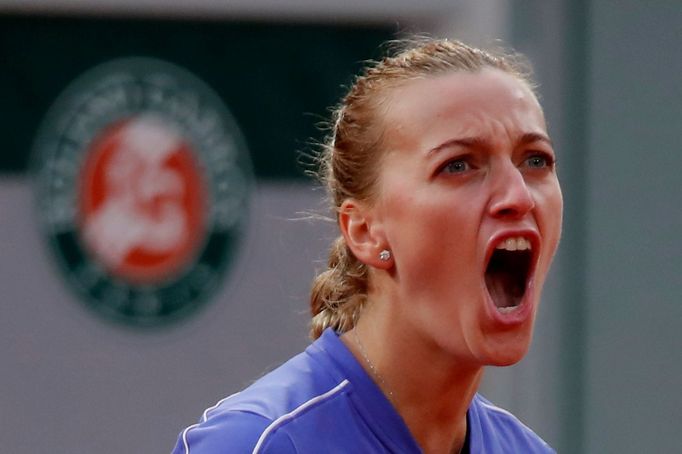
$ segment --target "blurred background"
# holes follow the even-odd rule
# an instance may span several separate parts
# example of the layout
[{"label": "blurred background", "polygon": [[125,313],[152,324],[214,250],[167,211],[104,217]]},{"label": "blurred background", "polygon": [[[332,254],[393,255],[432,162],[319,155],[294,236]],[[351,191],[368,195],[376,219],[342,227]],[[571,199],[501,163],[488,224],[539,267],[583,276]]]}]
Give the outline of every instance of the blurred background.
[{"label": "blurred background", "polygon": [[[0,242],[0,440],[6,453],[169,453],[180,430],[196,421],[206,407],[245,386],[307,345],[308,289],[316,270],[323,269],[327,246],[335,234],[333,225],[308,219],[307,212],[326,213],[322,193],[306,175],[299,158],[323,137],[316,128],[366,59],[379,57],[378,44],[407,32],[426,32],[487,47],[504,45],[525,53],[535,66],[542,102],[556,147],[565,200],[564,236],[543,301],[531,352],[518,366],[488,370],[482,392],[498,404],[512,411],[562,453],[680,452],[679,431],[682,427],[682,304],[681,120],[682,116],[682,3],[678,0],[390,0],[231,0],[164,1],[160,0],[0,0]],[[159,156],[171,156],[175,165],[147,162],[146,175],[160,175],[146,194],[163,194],[194,222],[184,251],[162,249],[175,230],[140,238],[126,252],[143,254],[136,259],[98,253],[98,243],[82,232],[114,189],[97,187],[95,175],[112,175],[133,185],[133,174],[111,172],[124,142],[131,148],[127,127],[145,140],[158,139]],[[158,84],[144,85],[166,101],[135,106],[122,101],[117,112],[97,104],[107,92],[99,82],[125,73],[120,58],[145,57],[157,76]],[[155,118],[136,129],[123,119],[136,118],[140,109]],[[132,226],[139,218],[112,217],[120,225]],[[194,177],[203,191],[186,195]],[[174,120],[159,127],[158,118]]]}]

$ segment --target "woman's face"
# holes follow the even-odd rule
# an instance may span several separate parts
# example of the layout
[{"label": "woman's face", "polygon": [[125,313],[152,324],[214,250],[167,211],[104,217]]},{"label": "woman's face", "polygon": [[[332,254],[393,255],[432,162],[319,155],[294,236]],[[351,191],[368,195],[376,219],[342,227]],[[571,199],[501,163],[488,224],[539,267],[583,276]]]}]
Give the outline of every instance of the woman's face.
[{"label": "woman's face", "polygon": [[405,335],[415,336],[435,348],[475,364],[507,365],[520,360],[528,349],[541,290],[560,237],[562,213],[562,197],[554,166],[554,152],[548,136],[542,111],[535,97],[525,84],[500,70],[486,69],[476,73],[454,73],[412,81],[392,91],[386,103],[384,120],[386,152],[381,162],[377,199],[373,209],[394,259],[393,278],[396,288],[392,319]]}]

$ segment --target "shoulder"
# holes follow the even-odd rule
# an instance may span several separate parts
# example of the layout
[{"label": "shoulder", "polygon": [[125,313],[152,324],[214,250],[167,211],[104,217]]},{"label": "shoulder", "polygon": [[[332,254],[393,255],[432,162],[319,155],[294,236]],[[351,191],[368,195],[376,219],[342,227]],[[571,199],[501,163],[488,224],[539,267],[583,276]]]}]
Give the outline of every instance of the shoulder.
[{"label": "shoulder", "polygon": [[251,393],[248,389],[242,393],[230,397],[205,411],[199,423],[190,426],[181,432],[173,454],[207,454],[222,453],[228,451],[232,453],[292,453],[297,452],[292,439],[296,439],[296,445],[313,441],[319,435],[318,424],[321,420],[338,417],[336,399],[342,396],[349,381],[345,380],[324,392],[309,395],[307,399],[302,401],[287,398],[285,403],[280,395],[280,401],[273,401]]},{"label": "shoulder", "polygon": [[199,422],[181,432],[173,454],[210,454],[228,451],[232,453],[271,452],[282,453],[297,452],[291,437],[299,441],[308,437],[314,437],[317,430],[317,421],[326,414],[331,415],[336,414],[335,408],[348,390],[348,380],[333,375],[307,351],[294,357],[241,392],[225,398],[204,412]]},{"label": "shoulder", "polygon": [[495,405],[477,393],[472,402],[471,408],[480,428],[480,445],[486,446],[486,452],[517,452],[540,453],[556,453],[553,449],[540,437],[510,412]]},{"label": "shoulder", "polygon": [[[223,411],[216,415],[204,416],[199,423],[189,426],[180,433],[173,454],[215,454],[228,452],[241,454],[254,452],[262,434],[271,423],[269,419],[257,414],[238,411]],[[276,452],[290,453],[295,452],[290,446],[289,440],[280,436],[276,440],[274,436],[269,442],[276,444],[278,448]]]}]

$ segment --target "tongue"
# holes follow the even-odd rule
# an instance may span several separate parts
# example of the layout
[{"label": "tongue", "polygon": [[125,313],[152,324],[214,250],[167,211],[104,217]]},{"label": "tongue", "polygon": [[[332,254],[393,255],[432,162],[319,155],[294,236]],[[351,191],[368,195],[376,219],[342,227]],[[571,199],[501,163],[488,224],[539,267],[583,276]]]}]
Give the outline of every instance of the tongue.
[{"label": "tongue", "polygon": [[496,307],[501,308],[514,307],[519,305],[524,293],[524,288],[519,283],[518,279],[514,277],[512,273],[509,273],[502,270],[490,271],[485,274],[485,279],[488,290]]}]

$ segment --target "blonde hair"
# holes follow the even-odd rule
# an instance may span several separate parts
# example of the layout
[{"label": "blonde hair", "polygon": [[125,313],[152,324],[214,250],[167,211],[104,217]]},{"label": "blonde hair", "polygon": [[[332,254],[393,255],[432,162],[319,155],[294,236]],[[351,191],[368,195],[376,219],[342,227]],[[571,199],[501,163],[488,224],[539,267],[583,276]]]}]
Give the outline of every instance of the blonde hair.
[{"label": "blonde hair", "polygon": [[[318,176],[326,187],[333,210],[337,213],[343,201],[349,198],[365,201],[372,201],[381,156],[382,134],[380,104],[390,95],[390,91],[411,80],[453,72],[476,72],[488,67],[499,69],[516,77],[533,89],[528,65],[516,54],[492,53],[468,46],[460,42],[425,38],[414,38],[393,43],[391,55],[369,65],[356,79],[333,113],[330,133],[318,157]],[[317,276],[312,285],[310,302],[312,318],[310,335],[315,340],[328,326],[341,334],[353,328],[367,297],[369,273],[368,267],[357,259],[346,244],[343,236],[339,236],[332,245],[326,270]]]}]

